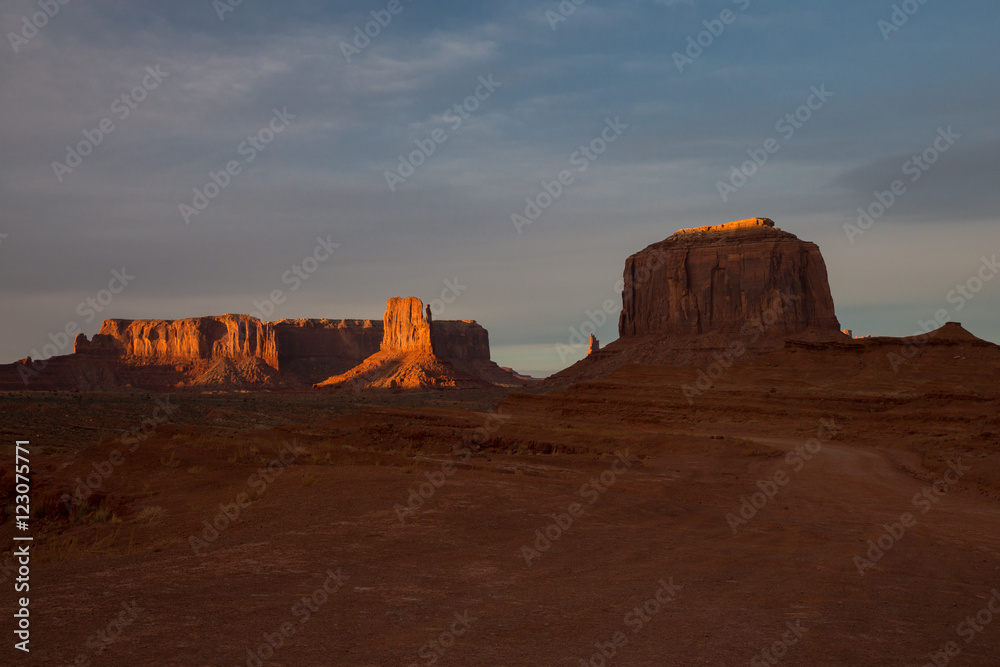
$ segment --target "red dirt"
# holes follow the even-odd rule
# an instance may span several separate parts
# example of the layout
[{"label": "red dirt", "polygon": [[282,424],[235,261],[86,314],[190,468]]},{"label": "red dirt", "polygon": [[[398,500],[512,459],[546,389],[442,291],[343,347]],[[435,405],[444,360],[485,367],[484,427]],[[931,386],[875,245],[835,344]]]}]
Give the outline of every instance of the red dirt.
[{"label": "red dirt", "polygon": [[[434,665],[579,665],[620,634],[627,639],[607,665],[748,665],[798,623],[801,635],[780,662],[786,665],[922,665],[952,640],[961,651],[951,665],[995,665],[1000,651],[1000,623],[987,624],[967,642],[955,629],[1000,587],[1000,398],[997,347],[957,339],[923,346],[894,374],[888,354],[899,342],[791,347],[761,359],[736,362],[704,392],[684,395],[705,368],[625,366],[605,378],[547,394],[481,390],[372,396],[328,393],[186,394],[169,398],[179,407],[123,461],[72,518],[59,514],[59,496],[123,445],[119,436],[154,413],[156,395],[26,393],[2,395],[4,440],[32,439],[33,499],[47,514],[34,520],[37,549],[31,565],[31,657],[4,648],[5,664],[66,665],[82,654],[95,665],[247,665],[247,653],[288,621],[294,628],[267,665],[430,665],[433,639],[450,643]],[[254,501],[196,555],[189,541],[243,492]],[[916,520],[862,576],[856,560],[907,512]],[[88,645],[134,599],[142,610],[99,657]],[[293,606],[328,583],[339,568],[345,583],[302,624]],[[774,496],[734,533],[727,515],[739,513],[742,501],[781,479]],[[282,455],[282,442],[295,440],[294,458],[256,499],[260,468]],[[933,501],[913,502],[956,462],[970,470]],[[668,592],[677,595],[640,623],[632,609]],[[402,509],[428,479],[446,482],[411,512]],[[524,552],[547,527],[554,539],[526,563]],[[559,515],[577,514],[566,530],[551,528]],[[460,637],[441,634],[464,627],[455,614],[473,617]],[[10,628],[12,593],[0,605]],[[0,527],[2,540],[15,532],[9,518]],[[12,447],[6,447],[0,465],[9,472]]]}]

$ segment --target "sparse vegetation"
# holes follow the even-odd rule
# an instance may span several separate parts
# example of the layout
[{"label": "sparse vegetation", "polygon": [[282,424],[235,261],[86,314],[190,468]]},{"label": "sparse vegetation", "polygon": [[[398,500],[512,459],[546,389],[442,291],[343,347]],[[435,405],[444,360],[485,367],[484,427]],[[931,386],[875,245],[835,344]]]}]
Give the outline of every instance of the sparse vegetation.
[{"label": "sparse vegetation", "polygon": [[147,506],[140,511],[136,516],[136,521],[152,523],[164,515],[164,511],[162,507],[158,506]]}]

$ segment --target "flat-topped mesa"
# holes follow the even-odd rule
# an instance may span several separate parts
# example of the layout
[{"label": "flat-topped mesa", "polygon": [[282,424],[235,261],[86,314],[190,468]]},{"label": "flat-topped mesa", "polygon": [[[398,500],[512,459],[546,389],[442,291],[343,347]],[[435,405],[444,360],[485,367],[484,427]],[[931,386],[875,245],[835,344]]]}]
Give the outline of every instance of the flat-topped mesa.
[{"label": "flat-topped mesa", "polygon": [[[293,388],[308,385],[358,369],[368,360],[385,361],[387,374],[407,357],[410,371],[419,386],[512,386],[530,383],[530,379],[503,370],[490,360],[488,332],[474,320],[435,320],[418,298],[390,298],[382,320],[354,319],[285,319],[266,323],[253,316],[232,314],[171,320],[105,320],[99,332],[90,339],[82,333],[75,338],[74,354],[51,358],[42,367],[51,367],[43,374],[34,368],[37,364],[31,360],[0,366],[0,388],[103,390],[130,387],[159,390],[200,389]],[[420,379],[426,370],[429,378]]]},{"label": "flat-topped mesa", "polygon": [[76,342],[76,352],[115,351],[126,357],[166,363],[204,360],[218,358],[259,358],[277,369],[278,363],[273,327],[250,315],[227,315],[168,320],[131,320],[113,319],[105,320],[100,331],[89,344],[78,336]]},{"label": "flat-topped mesa", "polygon": [[770,218],[750,218],[719,225],[689,228],[678,230],[675,235],[698,233],[726,232],[731,231],[764,227],[775,228],[775,223]]},{"label": "flat-topped mesa", "polygon": [[735,340],[745,335],[747,326],[764,319],[766,325],[754,339],[779,338],[800,334],[841,335],[828,282],[826,266],[817,246],[779,229],[768,218],[754,218],[721,225],[682,230],[661,242],[652,245],[628,258],[624,273],[623,306],[618,328],[621,336],[662,335],[678,338],[728,337]]},{"label": "flat-topped mesa", "polygon": [[246,371],[248,385],[254,384],[261,368],[266,373],[279,372],[285,384],[311,383],[337,372],[348,370],[378,351],[383,335],[383,321],[364,320],[292,319],[264,322],[250,315],[227,314],[174,320],[105,320],[99,332],[90,340],[82,333],[75,338],[74,363],[98,363],[110,369],[124,382],[139,386],[167,389],[182,386],[195,386],[206,372],[214,385],[225,386],[229,379],[218,375],[212,368],[227,370],[231,362]]},{"label": "flat-topped mesa", "polygon": [[431,325],[433,349],[436,355],[454,362],[459,360],[480,361],[490,362],[490,348],[488,331],[474,320],[436,320]]}]

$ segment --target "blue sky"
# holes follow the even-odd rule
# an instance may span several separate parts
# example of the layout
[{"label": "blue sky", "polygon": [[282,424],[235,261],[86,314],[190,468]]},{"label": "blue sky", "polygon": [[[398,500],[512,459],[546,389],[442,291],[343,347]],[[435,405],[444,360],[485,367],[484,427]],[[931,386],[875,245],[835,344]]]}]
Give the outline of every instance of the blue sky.
[{"label": "blue sky", "polygon": [[[277,289],[283,297],[271,317],[381,318],[387,297],[414,295],[429,303],[456,281],[461,295],[441,307],[438,319],[476,319],[489,329],[494,360],[522,371],[551,372],[584,355],[585,347],[561,359],[556,349],[609,299],[621,301],[615,288],[627,256],[683,228],[761,215],[820,247],[826,259],[839,319],[858,333],[908,335],[940,309],[984,339],[1000,341],[1000,278],[963,301],[948,296],[1000,251],[998,7],[994,1],[901,3],[891,32],[894,2],[753,0],[609,2],[550,2],[455,3],[414,0],[358,2],[266,2],[246,0],[222,14],[211,0],[163,3],[72,0],[34,32],[23,26],[39,9],[37,2],[10,0],[0,8],[0,88],[3,92],[0,155],[0,292],[5,319],[0,356],[6,363],[40,349],[71,322],[93,335],[104,318],[172,318],[251,311]],[[852,244],[844,228],[898,179],[906,191]],[[565,169],[573,180],[520,234],[512,222]],[[770,139],[778,149],[724,201],[718,186]],[[94,316],[78,305],[98,296],[122,267],[136,277]],[[390,188],[385,177],[419,146],[435,148],[410,175]],[[343,49],[373,16],[392,19],[348,61]],[[228,182],[188,223],[180,209],[212,181]],[[53,166],[88,137],[101,139],[71,172]],[[601,155],[573,153],[601,136],[609,118],[620,129]],[[339,245],[329,259],[311,263],[318,237]],[[705,45],[679,68],[675,53],[687,51],[690,38]],[[605,344],[618,334],[613,315],[597,334]],[[936,162],[914,172],[912,158],[929,150]],[[777,121],[799,112],[793,134]],[[822,103],[812,90],[832,93]],[[105,118],[115,129],[99,132]]]}]

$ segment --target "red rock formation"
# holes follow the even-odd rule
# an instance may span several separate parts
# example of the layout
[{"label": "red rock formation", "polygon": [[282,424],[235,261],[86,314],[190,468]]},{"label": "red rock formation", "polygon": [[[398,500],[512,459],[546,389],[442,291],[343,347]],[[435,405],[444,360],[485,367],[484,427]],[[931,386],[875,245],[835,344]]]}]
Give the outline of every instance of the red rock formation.
[{"label": "red rock formation", "polygon": [[432,321],[429,308],[425,311],[422,302],[416,297],[394,297],[388,300],[383,322],[384,335],[379,352],[349,371],[335,374],[314,386],[327,388],[370,389],[429,389],[487,387],[496,385],[523,386],[532,380],[502,369],[490,360],[488,332],[474,321]]},{"label": "red rock formation", "polygon": [[[189,362],[225,357],[233,359],[248,358],[260,358],[273,367],[278,367],[278,356],[272,327],[249,315],[225,315],[174,320],[106,320],[91,345],[83,345],[82,349],[114,349],[124,356],[149,362],[157,361],[166,363]],[[78,348],[81,341],[77,338]]]},{"label": "red rock formation", "polygon": [[623,307],[619,322],[619,332],[622,337],[650,334],[676,336],[695,336],[708,333],[738,334],[747,324],[769,312],[777,312],[777,320],[764,332],[771,337],[783,337],[804,332],[840,333],[840,326],[835,314],[824,261],[817,246],[776,228],[771,220],[758,218],[719,226],[684,230],[627,258],[624,274]]},{"label": "red rock formation", "polygon": [[421,300],[415,297],[392,297],[387,303],[383,324],[385,333],[380,346],[381,351],[393,353],[410,352],[434,354],[446,360],[490,360],[490,353],[488,332],[474,320],[455,320],[433,321],[429,305],[425,310]]},{"label": "red rock formation", "polygon": [[590,336],[587,357],[599,351],[600,349],[600,342],[593,333]]},{"label": "red rock formation", "polygon": [[116,374],[112,357],[95,356],[91,357],[83,357],[74,354],[57,356],[41,360],[33,360],[29,357],[13,364],[0,365],[0,389],[9,391],[28,390],[66,390],[71,389],[91,391],[115,390],[124,386]]},{"label": "red rock formation", "polygon": [[626,364],[703,365],[720,359],[751,358],[781,349],[787,339],[830,341],[844,339],[835,314],[824,261],[817,246],[778,229],[769,218],[753,218],[723,225],[685,229],[627,258],[624,273],[623,306],[619,320],[619,339],[545,381],[550,386],[603,376]]},{"label": "red rock formation", "polygon": [[474,321],[433,321],[418,298],[390,298],[384,321],[305,319],[264,322],[247,315],[228,315],[171,320],[107,320],[91,341],[83,333],[76,337],[74,354],[38,361],[28,360],[0,367],[0,389],[73,389],[106,390],[131,387],[158,390],[172,390],[180,388],[219,389],[273,388],[305,386],[346,373],[382,350],[388,355],[424,355],[433,362],[408,366],[418,386],[486,386],[509,383],[512,375],[500,370],[490,359],[488,332]]},{"label": "red rock formation", "polygon": [[490,349],[488,331],[473,320],[434,321],[431,326],[433,349],[437,355],[448,360],[490,360]]},{"label": "red rock formation", "polygon": [[380,350],[384,352],[414,352],[433,353],[433,346],[431,336],[431,323],[425,319],[423,305],[420,299],[413,297],[393,297],[388,300],[383,322],[384,332]]},{"label": "red rock formation", "polygon": [[751,218],[718,225],[682,229],[677,231],[674,235],[681,235],[693,233],[735,231],[736,230],[764,227],[774,228],[774,222],[767,218]]},{"label": "red rock formation", "polygon": [[278,356],[276,368],[284,374],[290,373],[310,385],[335,373],[345,372],[378,351],[383,337],[383,322],[376,320],[363,320],[287,319],[268,324],[273,330]]}]

